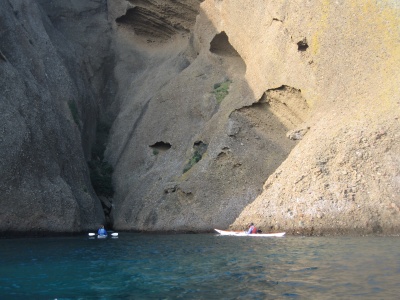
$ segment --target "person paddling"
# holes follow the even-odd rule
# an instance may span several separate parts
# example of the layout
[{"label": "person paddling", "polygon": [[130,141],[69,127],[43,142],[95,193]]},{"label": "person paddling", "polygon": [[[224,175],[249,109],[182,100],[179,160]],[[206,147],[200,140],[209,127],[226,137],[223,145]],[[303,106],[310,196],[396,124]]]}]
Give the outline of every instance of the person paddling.
[{"label": "person paddling", "polygon": [[103,226],[102,224],[100,229],[98,229],[98,235],[102,236],[106,236],[107,234],[107,232],[104,228],[104,224]]},{"label": "person paddling", "polygon": [[250,226],[247,232],[247,234],[253,234],[257,233],[257,229],[252,222],[251,224],[250,222]]}]

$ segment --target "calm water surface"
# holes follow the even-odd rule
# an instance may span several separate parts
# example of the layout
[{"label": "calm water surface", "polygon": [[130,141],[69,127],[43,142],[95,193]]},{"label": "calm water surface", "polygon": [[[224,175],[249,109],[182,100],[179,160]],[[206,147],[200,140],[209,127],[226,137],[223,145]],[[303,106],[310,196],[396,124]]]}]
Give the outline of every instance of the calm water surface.
[{"label": "calm water surface", "polygon": [[177,235],[150,235],[127,233],[120,233],[119,239],[90,239],[86,237],[71,237],[19,239],[0,239],[0,299],[398,299],[400,292],[400,237],[305,237],[259,238],[218,236],[213,234]]}]

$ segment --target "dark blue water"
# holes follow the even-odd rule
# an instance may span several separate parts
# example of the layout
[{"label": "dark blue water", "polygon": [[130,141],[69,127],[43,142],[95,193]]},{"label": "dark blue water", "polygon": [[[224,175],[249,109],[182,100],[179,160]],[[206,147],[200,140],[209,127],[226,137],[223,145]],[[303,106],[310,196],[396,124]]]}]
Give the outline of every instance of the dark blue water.
[{"label": "dark blue water", "polygon": [[0,299],[398,299],[400,292],[400,237],[359,237],[355,238],[319,237],[258,238],[219,236],[212,234],[180,235],[151,235],[120,233],[119,238],[102,240],[79,237],[4,239],[0,240]]}]

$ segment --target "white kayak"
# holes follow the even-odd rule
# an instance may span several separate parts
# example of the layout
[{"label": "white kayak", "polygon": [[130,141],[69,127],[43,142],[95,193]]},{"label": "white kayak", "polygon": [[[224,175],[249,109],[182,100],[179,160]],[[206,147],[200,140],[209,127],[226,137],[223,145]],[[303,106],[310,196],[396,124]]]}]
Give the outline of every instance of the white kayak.
[{"label": "white kayak", "polygon": [[111,233],[108,235],[99,235],[95,233],[88,233],[89,238],[90,237],[94,237],[97,236],[97,238],[106,238],[110,235],[112,237],[118,237],[118,233],[114,232],[112,233]]},{"label": "white kayak", "polygon": [[225,231],[217,229],[214,230],[220,234],[220,235],[233,236],[240,236],[259,237],[283,237],[285,234],[285,232],[277,233],[263,233],[249,234],[243,231]]}]

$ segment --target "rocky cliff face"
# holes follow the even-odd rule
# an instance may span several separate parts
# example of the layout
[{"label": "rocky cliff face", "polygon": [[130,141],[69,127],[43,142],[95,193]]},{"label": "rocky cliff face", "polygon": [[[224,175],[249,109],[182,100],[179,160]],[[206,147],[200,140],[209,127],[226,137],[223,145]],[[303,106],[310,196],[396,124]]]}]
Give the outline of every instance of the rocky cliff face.
[{"label": "rocky cliff face", "polygon": [[[296,234],[357,233],[394,233],[400,229],[399,105],[400,93],[397,81],[400,74],[399,34],[400,8],[395,0],[279,1],[190,0],[186,1],[136,0],[46,1],[8,0],[0,12],[0,80],[1,130],[0,231],[79,231],[93,228],[106,220],[101,205],[91,186],[87,161],[112,164],[114,199],[102,199],[108,214],[112,200],[111,220],[115,230],[145,230],[203,231],[218,227],[240,229],[253,222],[264,231],[286,231]],[[98,123],[112,125],[105,153],[91,151],[99,139]]]},{"label": "rocky cliff face", "polygon": [[278,77],[301,89],[312,109],[307,125],[310,129],[304,139],[298,144],[285,161],[267,181],[260,196],[244,210],[232,227],[239,228],[251,219],[267,230],[285,230],[295,233],[397,233],[399,228],[399,149],[399,89],[396,83],[400,70],[400,59],[399,44],[396,40],[399,33],[398,23],[400,14],[399,5],[394,1],[337,1],[333,3],[321,1],[318,5],[304,4],[286,8],[285,17],[282,21],[283,30],[280,41],[286,37],[297,44],[302,65],[291,64],[291,69],[284,67],[277,73]]},{"label": "rocky cliff face", "polygon": [[190,14],[182,8],[184,1],[109,1],[119,60],[115,76],[121,79],[119,94],[120,111],[114,125],[107,153],[115,169],[115,228],[142,230],[207,230],[217,227],[241,228],[252,220],[265,231],[282,230],[298,233],[357,232],[393,232],[399,228],[399,170],[398,166],[399,90],[396,83],[399,73],[399,59],[398,34],[399,8],[395,1],[323,1],[312,3],[308,1],[285,2],[279,1],[190,1]]},{"label": "rocky cliff face", "polygon": [[[106,43],[99,45],[94,36],[101,39],[100,33],[91,29],[91,39],[82,44],[84,31],[97,26],[107,30],[108,25],[100,22],[90,16],[103,14],[103,19],[106,20],[106,6],[99,1],[88,1],[75,7],[77,11],[71,10],[72,2],[62,5],[62,1],[17,1],[2,1],[2,7],[0,11],[0,130],[1,134],[0,151],[0,232],[75,232],[95,228],[105,220],[101,205],[91,186],[86,160],[90,159],[90,148],[95,136],[96,121],[99,110],[97,84],[102,79],[95,75],[96,55],[86,54],[90,47],[107,47]],[[97,54],[102,51],[94,50]]]},{"label": "rocky cliff face", "polygon": [[[201,11],[200,1],[192,1],[192,13],[179,14],[183,3],[174,5],[156,1],[136,2],[119,1],[109,5],[115,14],[116,45],[122,59],[117,66],[117,78],[132,77],[126,93],[120,94],[121,112],[115,121],[107,153],[111,162],[115,167],[116,196],[114,200],[114,226],[118,229],[157,230],[208,230],[214,226],[227,227],[247,205],[260,193],[262,184],[287,156],[296,142],[285,137],[286,132],[300,123],[307,116],[308,106],[299,89],[283,86],[274,87],[256,99],[245,78],[247,64],[231,44],[225,32],[218,32]],[[170,35],[160,38],[149,29],[146,35],[139,28],[144,26],[128,20],[133,11],[141,11],[152,10],[160,14],[157,18],[164,21]],[[297,106],[302,111],[297,115],[293,112]],[[126,70],[127,66],[135,66],[135,70]],[[275,115],[274,110],[281,111],[281,116]],[[132,47],[125,47],[128,39]],[[283,99],[288,99],[288,105],[283,104]],[[255,159],[265,156],[262,160]]]}]

